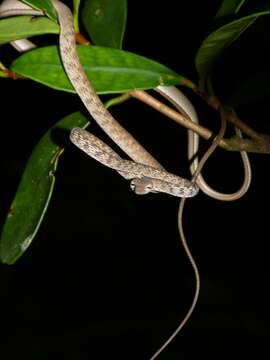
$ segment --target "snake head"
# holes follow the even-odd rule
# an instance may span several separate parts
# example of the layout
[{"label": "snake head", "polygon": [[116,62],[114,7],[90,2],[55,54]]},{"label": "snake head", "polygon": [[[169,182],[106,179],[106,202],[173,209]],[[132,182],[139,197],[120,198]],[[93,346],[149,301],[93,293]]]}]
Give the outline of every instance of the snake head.
[{"label": "snake head", "polygon": [[153,184],[150,178],[146,177],[142,177],[144,178],[135,178],[131,180],[130,186],[132,190],[133,191],[138,195],[143,195],[147,194],[151,192],[157,192],[153,190]]},{"label": "snake head", "polygon": [[178,186],[180,187],[174,186],[170,186],[170,190],[169,193],[177,197],[184,198],[188,198],[193,197],[197,195],[199,191],[199,187],[194,183],[187,181],[188,182],[184,185],[186,186]]}]

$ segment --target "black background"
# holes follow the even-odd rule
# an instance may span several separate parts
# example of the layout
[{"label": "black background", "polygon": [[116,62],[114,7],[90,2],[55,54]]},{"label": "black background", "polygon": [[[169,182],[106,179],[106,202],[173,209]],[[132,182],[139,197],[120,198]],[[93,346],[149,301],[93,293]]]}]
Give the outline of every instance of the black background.
[{"label": "black background", "polygon": [[[184,316],[191,302],[194,291],[194,275],[180,243],[177,227],[177,213],[179,201],[175,198],[157,194],[141,197],[132,193],[127,182],[109,169],[102,166],[70,145],[61,158],[57,172],[56,186],[46,217],[31,247],[13,266],[0,265],[1,358],[54,359],[147,359],[173,331]],[[188,201],[184,215],[185,233],[201,272],[202,288],[197,308],[183,331],[159,359],[194,359],[202,355],[212,359],[228,358],[231,354],[245,356],[253,353],[258,359],[269,355],[269,303],[268,248],[269,156],[252,154],[253,181],[249,192],[240,201],[225,203],[211,199],[201,193],[195,198]],[[194,57],[201,42],[209,32],[211,21],[221,1],[160,1],[128,1],[128,21],[124,45],[125,49],[156,60],[196,82],[197,76],[194,65]],[[46,130],[62,117],[83,107],[79,99],[72,95],[52,90],[30,81],[15,81],[1,78],[1,153],[2,157],[1,223],[13,197],[26,162],[34,146]],[[183,176],[189,176],[186,155],[186,130],[135,100],[112,109],[114,116],[171,171]],[[267,17],[258,22],[236,43],[228,50],[217,64],[215,82],[220,98],[228,98],[242,79],[259,69],[267,71],[270,26]],[[240,185],[243,174],[239,154],[218,150],[207,164],[204,172],[212,185],[222,191],[235,191]],[[237,109],[241,117],[259,131],[269,132],[269,97],[259,97],[246,103],[244,99]],[[198,110],[202,123],[215,130],[220,126],[217,115],[191,93],[186,92]],[[2,46],[1,58],[7,65],[17,54],[8,46]],[[93,121],[89,129],[111,144]],[[203,141],[202,148],[210,145]]]}]

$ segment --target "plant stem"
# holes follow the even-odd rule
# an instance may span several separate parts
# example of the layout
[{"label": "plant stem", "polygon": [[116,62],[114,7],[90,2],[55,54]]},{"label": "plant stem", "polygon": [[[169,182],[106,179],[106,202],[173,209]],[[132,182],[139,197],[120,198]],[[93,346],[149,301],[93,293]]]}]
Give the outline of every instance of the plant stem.
[{"label": "plant stem", "polygon": [[131,97],[129,93],[125,93],[121,95],[113,98],[107,101],[104,105],[107,109],[112,106],[114,106],[122,103],[126,101]]},{"label": "plant stem", "polygon": [[0,62],[0,70],[4,72],[6,69],[6,67],[2,64],[4,63]]},{"label": "plant stem", "polygon": [[[244,151],[256,153],[263,153],[270,154],[270,136],[257,133],[247,125],[237,118],[236,114],[232,112],[228,115],[228,121],[232,122],[244,132],[253,139],[244,139],[237,136],[227,139],[225,138],[220,141],[219,146],[224,149],[230,151]],[[141,101],[188,129],[193,131],[206,140],[208,140],[214,136],[214,133],[210,130],[198,124],[193,122],[187,117],[159,101],[149,94],[144,91],[136,90],[128,93],[133,97]],[[211,100],[214,108],[218,108],[215,101]]]},{"label": "plant stem", "polygon": [[76,38],[76,43],[82,45],[91,45],[89,40],[84,37],[80,32],[76,32],[75,36]]},{"label": "plant stem", "polygon": [[79,25],[79,12],[80,0],[73,0],[73,6],[74,10],[73,11],[74,27],[75,33],[79,33],[80,32]]},{"label": "plant stem", "polygon": [[[227,117],[227,120],[239,128],[240,130],[251,138],[255,140],[260,140],[262,136],[244,122],[238,118],[236,114],[232,109],[230,113]],[[206,93],[200,91],[198,87],[194,87],[193,89],[196,94],[200,96],[203,100],[207,102],[207,104],[216,110],[220,110],[219,109],[222,105],[220,101],[216,96],[210,95],[210,96]]]},{"label": "plant stem", "polygon": [[149,94],[144,91],[136,90],[128,93],[133,97],[141,101],[170,118],[179,124],[195,132],[202,137],[207,140],[212,137],[213,133],[208,129],[192,121],[187,117],[166,105],[159,101]]}]

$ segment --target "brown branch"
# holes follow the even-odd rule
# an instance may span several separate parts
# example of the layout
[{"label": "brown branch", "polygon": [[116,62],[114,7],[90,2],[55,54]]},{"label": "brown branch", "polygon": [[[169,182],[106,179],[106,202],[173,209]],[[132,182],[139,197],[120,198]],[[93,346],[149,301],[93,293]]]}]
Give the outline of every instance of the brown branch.
[{"label": "brown branch", "polygon": [[[257,132],[252,128],[246,124],[246,123],[239,119],[235,112],[231,110],[226,119],[237,127],[244,133],[251,138],[255,140],[260,141],[262,135]],[[220,110],[219,109],[222,105],[219,99],[215,96],[211,96],[206,93],[202,92],[196,87],[195,86],[192,90],[204,100],[210,106],[216,110]]]},{"label": "brown branch", "polygon": [[240,130],[251,138],[255,140],[259,140],[261,139],[261,135],[241,120],[239,119],[237,115],[234,111],[230,111],[230,112],[228,115],[228,121],[230,122],[240,129]]},{"label": "brown branch", "polygon": [[7,69],[3,72],[7,75],[5,76],[14,80],[22,80],[26,79],[25,77],[18,74],[8,69]]},{"label": "brown branch", "polygon": [[170,118],[179,124],[195,132],[202,137],[207,140],[213,136],[213,133],[208,129],[192,121],[187,117],[166,105],[161,102],[149,94],[144,91],[137,90],[128,93],[133,97],[141,101]]},{"label": "brown branch", "polygon": [[[270,136],[263,135],[256,132],[250,128],[244,123],[236,117],[232,111],[228,116],[228,120],[234,123],[238,128],[239,122],[240,124],[239,128],[246,133],[245,128],[249,134],[251,133],[253,134],[252,139],[244,139],[238,136],[234,136],[228,139],[225,138],[221,140],[219,146],[224,149],[230,151],[244,151],[256,153],[263,153],[270,154]],[[215,135],[212,131],[190,120],[189,118],[164,104],[152,96],[145,92],[140,90],[136,90],[128,93],[133,97],[143,102],[171,119],[184,127],[193,131],[206,140],[212,139]]]},{"label": "brown branch", "polygon": [[270,136],[268,135],[261,134],[260,139],[256,140],[252,139],[244,139],[237,136],[232,137],[228,139],[224,139],[224,143],[221,147],[229,151],[244,151],[253,153],[270,154]]},{"label": "brown branch", "polygon": [[91,45],[90,41],[86,38],[79,32],[75,34],[76,39],[76,43],[80,44],[81,45]]}]

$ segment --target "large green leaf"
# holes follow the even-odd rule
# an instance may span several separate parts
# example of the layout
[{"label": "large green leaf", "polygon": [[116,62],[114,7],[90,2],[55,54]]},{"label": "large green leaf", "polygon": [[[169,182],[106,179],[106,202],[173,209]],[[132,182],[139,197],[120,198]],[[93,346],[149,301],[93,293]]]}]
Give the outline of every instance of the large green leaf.
[{"label": "large green leaf", "polygon": [[21,0],[28,5],[29,5],[35,9],[43,11],[50,19],[56,22],[57,20],[57,15],[55,10],[52,4],[51,0]]},{"label": "large green leaf", "polygon": [[[93,46],[77,46],[77,50],[81,61],[88,76],[91,80],[95,89],[99,93],[116,93],[134,90],[135,89],[147,89],[154,88],[161,84],[166,85],[172,85],[184,83],[185,79],[168,68],[154,61],[132,53],[120,50]],[[36,49],[22,55],[12,63],[11,70],[18,74],[39,82],[53,88],[70,92],[74,92],[73,88],[68,79],[64,71],[60,60],[58,48],[54,46]]]},{"label": "large green leaf", "polygon": [[82,12],[82,17],[83,23],[89,35],[93,42],[97,45],[121,49],[126,23],[127,7],[126,0],[86,0]]},{"label": "large green leaf", "polygon": [[24,253],[31,243],[37,232],[47,209],[52,193],[54,187],[55,179],[54,173],[56,170],[59,158],[63,151],[63,147],[57,144],[52,140],[53,136],[57,136],[57,131],[62,132],[66,131],[67,135],[70,129],[77,126],[82,127],[88,126],[88,121],[84,116],[77,112],[62,119],[45,134],[35,148],[27,164],[16,194],[11,206],[3,228],[0,240],[0,258],[3,263],[12,264]]},{"label": "large green leaf", "polygon": [[216,14],[215,18],[216,20],[219,19],[231,17],[236,14],[237,14],[240,9],[245,2],[247,0],[223,0]]},{"label": "large green leaf", "polygon": [[196,67],[200,77],[200,87],[204,90],[206,85],[207,79],[211,73],[216,60],[228,46],[238,38],[247,28],[253,24],[255,20],[261,16],[270,14],[270,9],[265,11],[259,12],[242,18],[229,23],[223,26],[212,33],[204,40],[197,53],[195,61]]},{"label": "large green leaf", "polygon": [[0,44],[8,43],[14,40],[26,38],[38,35],[49,34],[59,34],[59,26],[55,23],[47,18],[43,17],[34,18],[31,16],[21,16],[15,17],[0,20]]}]

